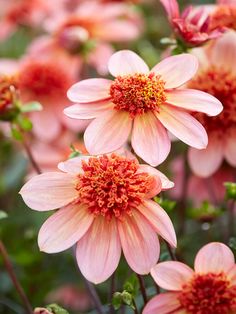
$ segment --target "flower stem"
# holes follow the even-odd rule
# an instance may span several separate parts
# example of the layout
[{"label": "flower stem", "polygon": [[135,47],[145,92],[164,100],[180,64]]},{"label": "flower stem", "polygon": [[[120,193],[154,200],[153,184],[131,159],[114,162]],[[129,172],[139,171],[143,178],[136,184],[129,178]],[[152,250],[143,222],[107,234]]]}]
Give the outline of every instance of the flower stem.
[{"label": "flower stem", "polygon": [[3,261],[14,286],[20,297],[25,308],[27,314],[33,314],[33,311],[29,301],[20,283],[17,278],[12,265],[8,254],[5,246],[1,240],[0,241],[0,252],[3,258]]},{"label": "flower stem", "polygon": [[42,172],[40,168],[35,160],[30,147],[28,144],[27,140],[26,140],[23,135],[22,143],[28,157],[28,158],[30,161],[33,167],[37,174],[41,174]]},{"label": "flower stem", "polygon": [[109,294],[109,301],[108,301],[110,304],[110,308],[109,312],[110,314],[114,314],[115,312],[115,310],[112,303],[113,294],[115,293],[115,272],[114,272],[111,277],[111,284]]},{"label": "flower stem", "polygon": [[82,275],[83,280],[86,287],[94,303],[96,309],[99,314],[104,314],[103,307],[102,309],[102,304],[99,297],[93,284],[90,282]]},{"label": "flower stem", "polygon": [[148,300],[145,287],[144,281],[142,276],[138,274],[137,273],[137,277],[139,281],[141,293],[143,298],[144,304],[146,304]]},{"label": "flower stem", "polygon": [[228,203],[228,229],[227,227],[228,231],[228,241],[234,234],[234,212],[235,202],[234,200],[230,200]]},{"label": "flower stem", "polygon": [[165,241],[167,248],[168,251],[171,258],[171,260],[176,261],[177,261],[176,255],[175,254],[170,246],[168,242]]}]

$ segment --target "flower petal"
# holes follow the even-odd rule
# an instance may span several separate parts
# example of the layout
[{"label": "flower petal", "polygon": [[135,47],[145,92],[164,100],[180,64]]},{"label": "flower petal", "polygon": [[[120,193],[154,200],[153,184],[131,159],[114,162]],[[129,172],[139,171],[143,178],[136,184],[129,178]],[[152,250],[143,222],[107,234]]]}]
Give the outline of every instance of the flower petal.
[{"label": "flower petal", "polygon": [[213,242],[206,245],[199,250],[196,256],[194,266],[196,272],[199,273],[203,273],[214,272],[212,273],[226,272],[230,270],[234,265],[235,261],[234,260],[234,256],[232,252],[225,244],[217,242]]},{"label": "flower petal", "polygon": [[85,278],[90,281],[96,284],[100,283],[104,281],[111,276],[117,267],[120,259],[121,253],[121,247],[119,238],[117,230],[117,226],[115,220],[108,221],[103,217],[96,217],[92,225],[88,231],[82,239],[78,242],[77,246],[76,255],[78,264],[81,271]]},{"label": "flower petal", "polygon": [[54,172],[48,172],[35,176],[26,183],[22,188],[19,193],[20,193],[25,203],[32,209],[40,211],[44,211],[56,209],[69,204],[71,202],[77,197],[77,192],[75,188],[75,176],[66,173]]},{"label": "flower petal", "polygon": [[58,169],[59,169],[64,172],[72,174],[78,174],[82,172],[83,172],[82,167],[82,161],[88,162],[87,161],[92,157],[90,156],[80,156],[78,157],[72,158],[58,164]]},{"label": "flower petal", "polygon": [[175,247],[177,246],[177,241],[174,227],[168,215],[162,207],[160,206],[155,202],[151,200],[145,200],[142,205],[141,203],[138,207],[139,210],[146,218],[152,226],[154,230],[172,246]]},{"label": "flower petal", "polygon": [[227,278],[230,280],[231,284],[231,285],[235,285],[236,287],[236,263],[227,273]]},{"label": "flower petal", "polygon": [[231,166],[235,167],[236,165],[236,129],[233,134],[225,139],[224,154],[227,161]]},{"label": "flower petal", "polygon": [[207,146],[208,140],[207,134],[203,126],[194,118],[188,113],[182,110],[167,104],[161,108],[160,112],[155,114],[157,117],[166,128],[174,135],[185,143],[196,148],[201,149],[205,148]]},{"label": "flower petal", "polygon": [[142,314],[158,314],[156,313],[165,314],[169,314],[176,310],[180,307],[180,303],[178,299],[179,293],[173,292],[170,292],[166,293],[162,293],[156,296],[149,301],[144,308]]},{"label": "flower petal", "polygon": [[157,119],[152,112],[148,112],[141,115],[135,116],[131,142],[135,152],[139,156],[145,161],[151,165],[156,166],[162,163],[167,157],[170,151],[170,140],[167,133],[165,129]]},{"label": "flower petal", "polygon": [[209,138],[209,142],[207,148],[202,150],[199,150],[192,148],[188,151],[188,159],[191,170],[198,176],[203,177],[208,177],[215,173],[220,166],[223,160],[223,147],[222,142],[218,140],[213,138]]},{"label": "flower petal", "polygon": [[172,90],[166,93],[167,98],[166,102],[174,106],[182,108],[188,110],[206,113],[210,116],[214,116],[219,114],[223,109],[223,107],[220,101],[216,98],[209,94],[202,91],[191,89],[180,89],[178,90]]},{"label": "flower petal", "polygon": [[163,262],[158,264],[152,268],[151,273],[152,276],[156,283],[162,288],[167,290],[176,291],[180,291],[182,290],[182,286],[188,281],[189,281],[194,274],[194,271],[188,266],[183,263],[174,261],[166,261],[168,262]]},{"label": "flower petal", "polygon": [[131,131],[132,121],[127,112],[121,111],[110,110],[110,111],[100,116],[93,121],[91,123],[87,128],[84,134],[84,140],[86,148],[90,154],[97,154],[108,153],[113,151],[121,147],[126,141]]},{"label": "flower petal", "polygon": [[193,55],[189,54],[180,54],[180,55],[168,57],[156,65],[151,71],[151,72],[155,72],[156,74],[161,75],[161,78],[166,82],[165,87],[167,89],[175,88],[180,86],[182,85],[191,79],[195,74],[198,68],[198,62],[197,58]]},{"label": "flower petal", "polygon": [[148,67],[141,57],[140,57],[135,53],[129,50],[122,50],[113,54],[110,59],[108,64],[109,72],[115,77],[119,75],[125,75],[139,73],[146,73],[150,72]]},{"label": "flower petal", "polygon": [[92,78],[94,79],[89,79],[83,80],[75,84],[68,90],[67,95],[69,99],[73,102],[83,103],[87,103],[99,101],[107,99],[111,98],[110,97],[109,90],[110,92],[110,86],[112,82],[113,81],[105,79],[99,78]]},{"label": "flower petal", "polygon": [[154,176],[160,178],[162,185],[162,190],[166,190],[174,187],[174,183],[167,178],[163,173],[155,168],[152,167],[148,165],[142,164],[141,165],[140,163],[138,172],[145,172],[149,173],[149,174]]},{"label": "flower petal", "polygon": [[145,217],[135,210],[134,209],[132,217],[127,215],[123,221],[118,221],[118,229],[120,237],[122,248],[126,259],[128,263],[132,270],[139,274],[148,274],[150,270],[157,262],[159,257],[160,249],[159,242],[156,234],[151,226],[147,221]]},{"label": "flower petal", "polygon": [[113,105],[108,101],[102,101],[104,102],[100,102],[85,104],[76,104],[71,106],[64,109],[64,114],[71,118],[78,119],[92,119],[97,117],[107,111],[113,108]]},{"label": "flower petal", "polygon": [[48,253],[55,253],[63,251],[71,247],[85,234],[92,223],[94,218],[92,214],[88,212],[88,209],[84,206],[76,204],[77,205],[69,205],[59,210],[54,214],[46,220],[46,222],[42,226],[39,232],[38,239],[38,244],[41,251]]}]

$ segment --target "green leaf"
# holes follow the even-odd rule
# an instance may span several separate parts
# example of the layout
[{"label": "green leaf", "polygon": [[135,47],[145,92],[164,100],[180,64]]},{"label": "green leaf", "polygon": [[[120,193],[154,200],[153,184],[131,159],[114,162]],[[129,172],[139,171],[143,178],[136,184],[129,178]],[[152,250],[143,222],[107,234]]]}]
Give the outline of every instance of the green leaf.
[{"label": "green leaf", "polygon": [[35,102],[30,102],[23,105],[23,107],[22,105],[20,109],[22,113],[32,112],[36,111],[40,111],[44,108],[42,106],[39,102],[33,101]]},{"label": "green leaf", "polygon": [[236,200],[236,183],[230,182],[225,182],[224,185],[226,188],[226,197],[228,200],[233,199],[231,200]]},{"label": "green leaf", "polygon": [[123,291],[122,294],[121,293],[123,303],[129,306],[132,306],[133,304],[133,299],[132,295],[128,292],[127,291]]},{"label": "green leaf", "polygon": [[8,214],[4,211],[0,210],[0,220],[8,217]]},{"label": "green leaf", "polygon": [[138,294],[139,288],[139,282],[137,276],[134,274],[132,274],[124,284],[123,287],[123,289],[130,293],[132,296],[136,296]]},{"label": "green leaf", "polygon": [[22,141],[23,137],[21,133],[17,128],[13,127],[11,129],[11,133],[13,138],[18,141]]},{"label": "green leaf", "polygon": [[117,310],[121,307],[122,303],[122,294],[119,292],[115,292],[113,295],[112,300],[112,304],[115,310]]},{"label": "green leaf", "polygon": [[69,312],[58,305],[56,304],[49,304],[51,305],[47,305],[46,308],[46,309],[50,311],[54,314],[69,314]]},{"label": "green leaf", "polygon": [[22,129],[26,131],[30,131],[31,130],[33,126],[31,121],[26,117],[22,117],[22,115],[17,121]]}]

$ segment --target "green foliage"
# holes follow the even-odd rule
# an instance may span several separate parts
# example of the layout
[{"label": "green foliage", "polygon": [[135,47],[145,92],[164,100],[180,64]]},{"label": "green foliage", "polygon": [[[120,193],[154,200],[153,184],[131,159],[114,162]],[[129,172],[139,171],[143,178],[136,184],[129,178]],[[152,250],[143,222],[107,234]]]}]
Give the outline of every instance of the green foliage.
[{"label": "green foliage", "polygon": [[225,182],[224,185],[226,188],[226,199],[231,200],[236,200],[236,183],[230,182]]},{"label": "green foliage", "polygon": [[53,314],[69,314],[69,312],[58,305],[56,304],[49,304],[51,305],[47,305],[46,308],[48,310]]}]

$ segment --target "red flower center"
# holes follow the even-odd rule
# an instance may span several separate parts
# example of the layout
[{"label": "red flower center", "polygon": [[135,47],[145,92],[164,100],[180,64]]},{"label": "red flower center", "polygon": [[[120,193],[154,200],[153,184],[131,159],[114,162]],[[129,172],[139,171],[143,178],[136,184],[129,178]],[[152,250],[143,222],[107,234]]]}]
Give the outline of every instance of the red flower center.
[{"label": "red flower center", "polygon": [[164,88],[165,83],[160,76],[153,73],[148,74],[142,74],[139,73],[131,75],[118,76],[111,85],[110,90],[111,99],[114,104],[114,109],[119,110],[124,110],[128,112],[132,118],[137,115],[142,114],[150,110],[152,111],[157,110],[157,112],[159,108],[166,100],[166,96]]},{"label": "red flower center", "polygon": [[97,158],[91,157],[88,162],[83,161],[82,168],[84,172],[78,175],[78,182],[76,188],[78,192],[78,198],[79,202],[88,205],[89,211],[96,215],[102,215],[109,219],[113,216],[117,218],[122,219],[125,214],[132,215],[132,209],[136,206],[141,203],[146,194],[150,189],[153,183],[154,178],[146,173],[137,173],[139,166],[135,160],[130,160],[123,157],[113,154],[109,156],[105,155]]},{"label": "red flower center", "polygon": [[192,280],[183,286],[183,289],[179,297],[179,301],[188,314],[228,314],[236,310],[236,286],[232,286],[223,273],[217,274],[211,273],[203,275],[195,275]]},{"label": "red flower center", "polygon": [[188,84],[188,88],[198,89],[206,92],[214,96],[219,99],[222,103],[224,107],[223,111],[218,115],[214,117],[208,117],[207,115],[200,113],[196,113],[195,116],[203,125],[206,128],[207,132],[213,132],[220,136],[224,133],[233,129],[236,125],[236,76],[228,71],[218,67],[212,66],[199,74]]},{"label": "red flower center", "polygon": [[18,80],[16,76],[0,76],[0,113],[3,113],[8,106],[13,104],[16,99],[18,90]]},{"label": "red flower center", "polygon": [[228,27],[228,28],[236,30],[236,5],[219,5],[215,11],[212,14],[210,18],[210,29],[213,30],[220,27]]},{"label": "red flower center", "polygon": [[57,101],[63,97],[66,98],[66,93],[68,88],[73,84],[72,79],[68,75],[66,69],[62,69],[58,63],[46,62],[35,61],[31,61],[25,65],[20,74],[19,82],[20,86],[20,89],[23,94],[23,96],[27,95],[27,98],[31,98],[28,100],[37,100],[40,98],[50,99],[54,100],[56,97]]}]

